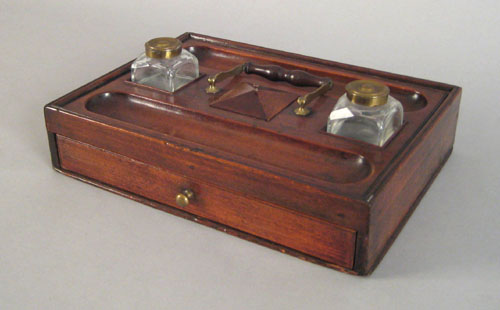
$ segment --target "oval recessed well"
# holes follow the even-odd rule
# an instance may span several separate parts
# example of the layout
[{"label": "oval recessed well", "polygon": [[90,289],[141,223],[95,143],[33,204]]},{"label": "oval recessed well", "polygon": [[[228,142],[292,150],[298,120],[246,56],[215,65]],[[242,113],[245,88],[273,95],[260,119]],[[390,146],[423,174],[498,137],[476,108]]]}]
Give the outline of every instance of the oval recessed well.
[{"label": "oval recessed well", "polygon": [[203,46],[189,46],[185,48],[187,50],[194,55],[195,55],[200,62],[202,62],[207,59],[206,58],[211,56],[211,49],[207,47]]},{"label": "oval recessed well", "polygon": [[102,115],[184,140],[207,146],[214,149],[236,155],[260,163],[264,166],[271,166],[325,181],[335,183],[351,183],[359,181],[370,175],[372,168],[371,164],[361,155],[313,145],[248,126],[238,125],[230,121],[212,118],[198,113],[181,110],[168,105],[123,93],[112,93],[108,92],[93,96],[86,103],[87,110]]},{"label": "oval recessed well", "polygon": [[395,90],[391,89],[390,95],[397,99],[401,102],[403,106],[404,112],[411,112],[420,110],[426,107],[427,103],[427,99],[420,92],[396,89]]}]

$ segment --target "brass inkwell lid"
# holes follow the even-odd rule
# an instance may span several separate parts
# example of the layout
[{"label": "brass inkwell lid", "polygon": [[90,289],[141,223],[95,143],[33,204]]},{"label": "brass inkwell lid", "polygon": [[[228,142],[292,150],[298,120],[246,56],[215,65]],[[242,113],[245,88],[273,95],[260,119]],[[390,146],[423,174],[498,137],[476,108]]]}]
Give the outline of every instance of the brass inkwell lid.
[{"label": "brass inkwell lid", "polygon": [[175,38],[163,37],[159,37],[161,38],[156,38],[149,41],[145,43],[145,52],[147,57],[152,58],[167,59],[172,58],[180,54],[182,50],[182,45],[181,41]]},{"label": "brass inkwell lid", "polygon": [[375,81],[367,80],[356,80],[346,85],[347,97],[354,103],[367,106],[372,107],[383,105],[387,102],[389,94],[389,88],[385,85],[381,83]]}]

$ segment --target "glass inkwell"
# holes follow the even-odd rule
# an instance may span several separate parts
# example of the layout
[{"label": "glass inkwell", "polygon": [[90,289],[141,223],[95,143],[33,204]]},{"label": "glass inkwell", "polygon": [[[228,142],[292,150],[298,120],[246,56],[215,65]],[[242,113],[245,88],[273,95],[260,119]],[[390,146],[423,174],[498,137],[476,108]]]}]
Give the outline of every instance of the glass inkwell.
[{"label": "glass inkwell", "polygon": [[364,80],[356,80],[346,85],[346,93],[341,96],[329,116],[327,130],[329,133],[363,141],[374,145],[381,146],[402,126],[403,120],[403,108],[401,103],[396,99],[389,95],[389,88],[385,85],[376,81]]},{"label": "glass inkwell", "polygon": [[134,82],[165,90],[170,92],[174,92],[186,84],[196,79],[199,75],[198,61],[196,57],[188,51],[182,48],[182,44],[180,40],[173,38],[162,37],[153,39],[145,43],[145,52],[140,55],[131,65],[131,80]]}]

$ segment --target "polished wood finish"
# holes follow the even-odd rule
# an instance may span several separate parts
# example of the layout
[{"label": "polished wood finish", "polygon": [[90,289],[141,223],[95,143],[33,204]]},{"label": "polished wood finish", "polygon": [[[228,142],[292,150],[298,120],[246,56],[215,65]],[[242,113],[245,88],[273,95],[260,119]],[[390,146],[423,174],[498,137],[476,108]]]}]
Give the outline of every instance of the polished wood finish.
[{"label": "polished wood finish", "polygon": [[58,140],[59,152],[62,168],[77,173],[158,202],[174,206],[176,195],[186,189],[192,190],[196,195],[192,202],[182,209],[188,212],[218,222],[224,223],[234,228],[283,245],[337,264],[347,268],[352,268],[354,255],[355,232],[317,219],[300,216],[283,208],[247,198],[192,179],[177,175],[150,165],[60,136]]},{"label": "polished wood finish", "polygon": [[[191,83],[173,94],[130,82],[129,63],[45,106],[46,122],[54,167],[64,173],[183,217],[189,214],[208,225],[305,259],[347,272],[358,274],[371,273],[452,151],[461,91],[459,87],[311,58],[191,33],[180,36],[184,47],[199,57],[200,71],[206,76]],[[403,103],[406,123],[383,148],[325,133],[326,120],[337,99],[343,94],[345,85],[354,79],[373,79],[388,85],[392,95]],[[318,80],[306,87],[297,87],[275,72],[289,73],[288,69],[308,72],[307,79],[315,76],[333,80],[334,87],[309,105],[313,113],[306,117],[296,116],[293,111],[297,104],[293,99],[313,91]],[[261,74],[242,74],[216,84],[222,91],[217,94],[206,94],[207,77],[246,62],[255,63]],[[174,196],[189,185],[200,200],[179,211]],[[254,113],[256,99],[264,112]],[[257,85],[254,91],[245,85]]]}]

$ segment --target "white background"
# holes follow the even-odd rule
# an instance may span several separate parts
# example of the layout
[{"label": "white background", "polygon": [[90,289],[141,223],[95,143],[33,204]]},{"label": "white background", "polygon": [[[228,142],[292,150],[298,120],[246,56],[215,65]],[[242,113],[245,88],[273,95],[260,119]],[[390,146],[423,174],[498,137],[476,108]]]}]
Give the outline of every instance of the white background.
[{"label": "white background", "polygon": [[[500,309],[499,151],[500,107],[500,6],[498,1],[183,1],[0,1],[0,309]],[[303,261],[156,210],[58,174],[51,167],[42,109],[44,104],[135,58],[142,50],[144,41],[157,36],[178,36],[187,30],[263,46],[463,86],[463,96],[454,153],[376,271],[369,277],[351,276]]]}]

